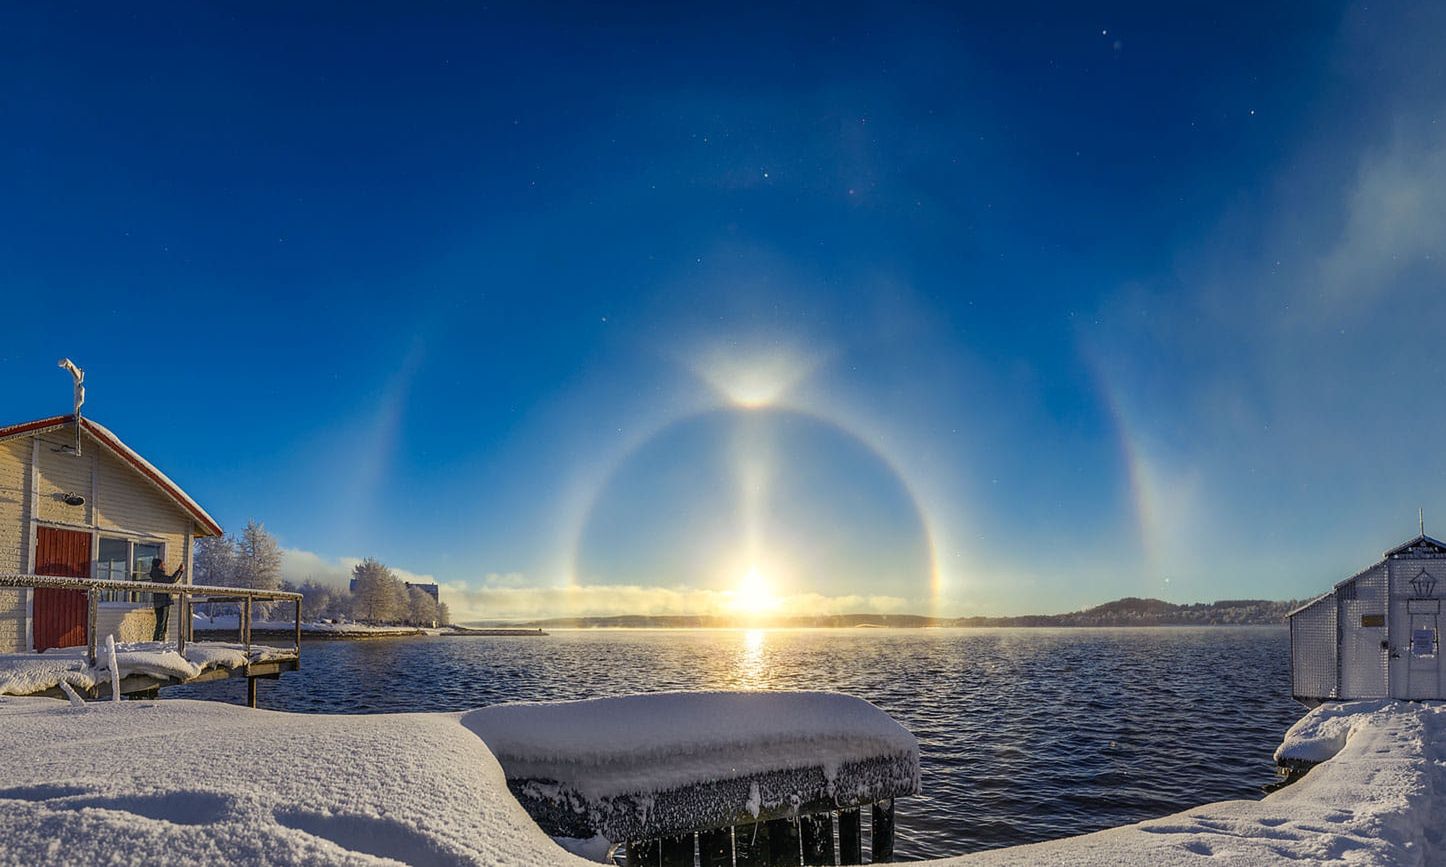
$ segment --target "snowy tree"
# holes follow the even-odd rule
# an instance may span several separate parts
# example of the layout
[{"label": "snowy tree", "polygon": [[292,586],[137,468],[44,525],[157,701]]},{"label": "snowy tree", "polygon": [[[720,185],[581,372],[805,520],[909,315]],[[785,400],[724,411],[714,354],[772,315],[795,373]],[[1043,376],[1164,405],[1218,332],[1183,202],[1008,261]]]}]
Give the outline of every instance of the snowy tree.
[{"label": "snowy tree", "polygon": [[[277,590],[281,582],[281,566],[282,556],[278,543],[262,524],[254,520],[250,520],[236,541],[235,586],[258,590]],[[274,603],[258,602],[253,616],[265,618],[270,616]]]},{"label": "snowy tree", "polygon": [[344,589],[308,578],[296,590],[302,594],[302,614],[304,620],[314,621],[326,618],[336,618],[347,612],[350,606],[349,594]]},{"label": "snowy tree", "polygon": [[451,616],[449,606],[444,602],[440,602],[437,607],[438,611],[438,624],[441,626],[447,626],[451,625]]},{"label": "snowy tree", "polygon": [[236,543],[232,537],[223,535],[199,538],[194,543],[192,584],[227,586],[233,582],[236,560]]},{"label": "snowy tree", "polygon": [[393,622],[406,616],[407,608],[405,604],[405,586],[385,565],[372,558],[368,558],[353,569],[354,589],[352,595],[352,610],[356,618],[368,623]]},{"label": "snowy tree", "polygon": [[438,605],[431,595],[420,587],[408,587],[409,607],[408,621],[415,626],[432,627],[438,619]]}]

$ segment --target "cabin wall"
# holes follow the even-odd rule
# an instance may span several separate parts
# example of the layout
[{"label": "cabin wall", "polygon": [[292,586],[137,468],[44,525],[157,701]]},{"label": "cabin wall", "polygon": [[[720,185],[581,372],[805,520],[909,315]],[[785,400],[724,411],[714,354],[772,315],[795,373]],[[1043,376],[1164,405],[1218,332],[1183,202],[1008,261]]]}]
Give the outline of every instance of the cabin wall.
[{"label": "cabin wall", "polygon": [[1379,698],[1388,696],[1388,665],[1390,657],[1387,620],[1388,598],[1388,563],[1383,562],[1363,572],[1336,590],[1339,605],[1340,643],[1340,696],[1347,698]]},{"label": "cabin wall", "polygon": [[[0,573],[21,573],[29,571],[29,547],[30,501],[28,479],[33,444],[29,437],[0,442]],[[28,642],[28,590],[0,587],[0,652],[17,652],[25,649]]]}]

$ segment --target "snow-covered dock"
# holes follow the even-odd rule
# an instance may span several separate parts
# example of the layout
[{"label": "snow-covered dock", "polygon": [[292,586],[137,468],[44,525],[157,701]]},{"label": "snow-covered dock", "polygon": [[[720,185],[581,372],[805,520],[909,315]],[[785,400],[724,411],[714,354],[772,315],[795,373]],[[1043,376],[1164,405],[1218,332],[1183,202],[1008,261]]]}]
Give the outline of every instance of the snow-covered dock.
[{"label": "snow-covered dock", "polygon": [[[307,864],[381,864],[384,858],[425,865],[584,865],[540,830],[509,791],[503,768],[462,714],[343,716],[284,714],[207,702],[179,701],[106,703],[77,706],[46,699],[0,697],[0,728],[6,735],[0,773],[0,863]],[[1168,817],[1074,838],[935,861],[953,867],[981,864],[1186,865],[1263,864],[1289,861],[1416,865],[1440,864],[1446,833],[1446,705],[1397,702],[1365,702],[1313,710],[1288,735],[1279,755],[1322,761],[1299,782],[1262,799],[1211,803]],[[582,738],[595,720],[575,719]]]},{"label": "snow-covered dock", "polygon": [[111,698],[113,681],[118,678],[121,694],[149,693],[166,686],[204,682],[236,676],[270,678],[298,669],[299,659],[294,649],[218,642],[190,642],[178,650],[175,644],[145,642],[116,645],[116,679],[112,678],[108,653],[98,653],[95,664],[91,664],[86,647],[59,648],[40,653],[0,653],[0,695],[66,697],[65,687],[87,698]]},{"label": "snow-covered dock", "polygon": [[[704,848],[715,847],[732,863],[735,825],[752,844],[765,834],[770,846],[822,850],[805,863],[833,863],[835,811],[846,852],[841,863],[859,863],[860,806],[871,806],[875,861],[892,851],[893,799],[919,791],[919,753],[916,738],[875,705],[847,695],[817,692],[675,692],[570,702],[505,704],[468,712],[460,720],[489,746],[505,771],[511,791],[540,825],[553,836],[628,841],[635,862],[672,838],[692,865],[693,833],[701,832]],[[678,863],[663,852],[662,863]]]}]

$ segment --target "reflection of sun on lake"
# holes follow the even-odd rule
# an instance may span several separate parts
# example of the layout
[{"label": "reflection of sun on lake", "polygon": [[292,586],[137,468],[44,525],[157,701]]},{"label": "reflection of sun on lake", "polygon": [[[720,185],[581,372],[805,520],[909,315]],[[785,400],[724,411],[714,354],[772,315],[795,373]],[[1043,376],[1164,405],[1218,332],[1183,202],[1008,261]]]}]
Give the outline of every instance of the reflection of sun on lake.
[{"label": "reflection of sun on lake", "polygon": [[769,685],[765,665],[766,629],[750,629],[740,632],[741,646],[734,675],[735,684],[747,688],[763,688]]}]

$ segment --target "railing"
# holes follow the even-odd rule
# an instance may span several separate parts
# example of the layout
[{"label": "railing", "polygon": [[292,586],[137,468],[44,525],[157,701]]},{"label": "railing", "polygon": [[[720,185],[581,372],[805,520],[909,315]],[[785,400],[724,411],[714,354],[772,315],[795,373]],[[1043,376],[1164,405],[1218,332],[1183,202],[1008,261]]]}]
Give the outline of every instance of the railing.
[{"label": "railing", "polygon": [[192,606],[198,601],[203,603],[224,600],[240,600],[239,613],[240,638],[248,657],[251,650],[253,610],[256,602],[293,601],[295,610],[294,625],[294,652],[299,655],[301,639],[301,593],[205,585],[171,584],[158,582],[81,578],[19,574],[0,574],[0,587],[83,590],[87,596],[87,612],[86,627],[89,661],[92,666],[96,664],[97,648],[96,622],[100,595],[109,592],[139,592],[170,595],[179,599],[178,633],[178,651],[183,652],[193,630]]}]

